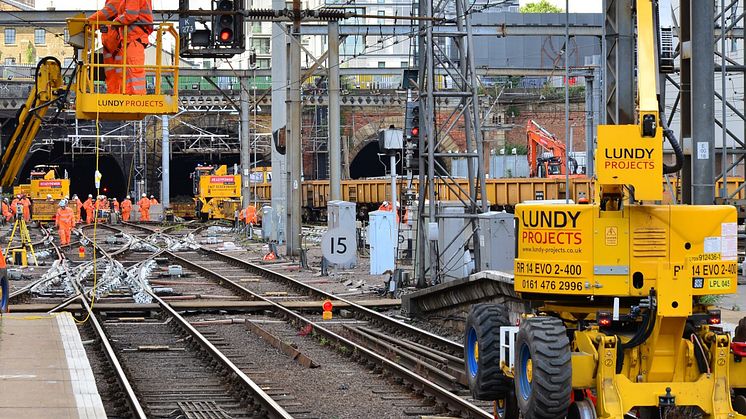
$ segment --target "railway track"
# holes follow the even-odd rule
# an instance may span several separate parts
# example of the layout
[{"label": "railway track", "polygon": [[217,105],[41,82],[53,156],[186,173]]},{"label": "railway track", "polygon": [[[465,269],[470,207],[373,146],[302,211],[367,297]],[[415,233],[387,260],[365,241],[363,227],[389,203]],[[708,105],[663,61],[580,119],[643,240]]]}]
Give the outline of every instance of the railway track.
[{"label": "railway track", "polygon": [[[182,239],[166,231],[148,226],[120,226],[98,225],[108,232],[134,238],[123,244],[97,240],[101,260],[111,264],[120,263],[132,272],[143,268],[151,260],[157,260],[160,267],[147,272],[148,287],[144,287],[158,308],[135,312],[113,309],[92,314],[82,333],[95,342],[86,349],[102,370],[97,372],[103,381],[99,387],[111,405],[106,408],[115,414],[127,411],[142,417],[206,415],[213,417],[297,417],[301,418],[366,416],[383,417],[450,415],[461,417],[490,417],[484,404],[478,405],[469,400],[462,371],[460,345],[262,267],[205,249],[178,251],[161,250]],[[201,299],[211,301],[249,300],[265,303],[266,310],[260,315],[208,311],[183,317],[169,304],[184,299]],[[346,305],[353,317],[324,324],[317,313],[309,314],[282,305],[326,298]],[[78,299],[88,312],[87,301],[92,285],[88,277],[80,276]],[[156,252],[143,252],[133,259],[132,242],[145,240],[161,248]],[[337,391],[344,393],[345,402],[340,403],[325,390],[324,383],[338,383]],[[355,399],[363,400],[370,412],[349,410]],[[179,270],[172,265],[179,265],[182,273],[170,276],[168,267]],[[75,301],[68,300],[57,309]],[[74,264],[65,269],[78,269]]]},{"label": "railway track", "polygon": [[[463,374],[462,347],[456,343],[396,320],[347,300],[339,298],[301,282],[259,266],[212,251],[202,249],[195,251],[178,253],[162,252],[169,260],[204,278],[213,280],[214,285],[231,289],[238,296],[268,303],[268,308],[276,318],[281,318],[294,325],[294,329],[316,334],[320,342],[335,348],[342,353],[355,353],[358,361],[370,366],[375,370],[384,370],[396,378],[398,382],[436,399],[442,408],[441,414],[455,414],[462,417],[490,417],[485,410],[487,405],[477,406],[469,399],[468,384]],[[319,297],[346,303],[355,318],[345,321],[329,324],[322,322],[320,316],[309,316],[281,305],[288,299],[276,300],[280,296],[289,297],[294,301]]]}]

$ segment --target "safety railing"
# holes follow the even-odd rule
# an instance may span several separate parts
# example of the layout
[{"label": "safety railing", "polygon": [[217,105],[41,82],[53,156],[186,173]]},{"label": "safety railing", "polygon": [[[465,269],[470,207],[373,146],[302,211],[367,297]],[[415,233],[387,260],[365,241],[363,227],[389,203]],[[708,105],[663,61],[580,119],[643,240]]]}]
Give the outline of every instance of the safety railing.
[{"label": "safety railing", "polygon": [[[84,18],[77,17],[68,20],[71,44],[79,49],[78,58],[80,62],[76,79],[76,111],[79,118],[90,119],[116,119],[140,119],[146,115],[174,114],[178,111],[179,63],[179,34],[172,23],[134,23],[127,25],[111,21],[91,21]],[[148,42],[145,46],[145,58],[141,64],[127,63],[129,38],[130,32],[150,25],[154,30],[147,36]],[[104,62],[103,34],[115,30],[119,35],[119,50],[116,55],[122,60]],[[142,74],[145,79],[154,81],[144,86],[144,94],[127,94],[128,83],[132,83],[127,76],[128,71]],[[120,80],[119,92],[103,92],[106,70],[114,70]],[[153,53],[147,50],[150,46],[154,47]]]}]

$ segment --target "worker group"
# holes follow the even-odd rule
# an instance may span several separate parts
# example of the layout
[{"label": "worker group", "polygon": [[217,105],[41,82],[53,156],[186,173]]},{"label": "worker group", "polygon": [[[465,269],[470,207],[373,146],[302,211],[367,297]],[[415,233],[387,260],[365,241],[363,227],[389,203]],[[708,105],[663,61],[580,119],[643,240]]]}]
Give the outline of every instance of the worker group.
[{"label": "worker group", "polygon": [[[130,195],[120,202],[115,198],[109,198],[104,195],[100,195],[94,198],[90,193],[86,201],[82,201],[74,194],[70,200],[66,198],[59,201],[59,207],[54,217],[54,222],[58,230],[61,244],[66,245],[70,243],[70,236],[73,228],[77,225],[83,223],[90,224],[94,222],[109,222],[112,213],[123,221],[130,221],[133,205]],[[26,223],[31,222],[33,209],[31,200],[24,194],[19,194],[11,201],[7,198],[3,199],[1,207],[2,215],[2,221],[6,223],[14,219]],[[137,203],[139,209],[140,221],[150,221],[150,212],[152,207],[159,203],[153,195],[142,194],[141,198]],[[53,199],[48,195],[49,200]]]}]

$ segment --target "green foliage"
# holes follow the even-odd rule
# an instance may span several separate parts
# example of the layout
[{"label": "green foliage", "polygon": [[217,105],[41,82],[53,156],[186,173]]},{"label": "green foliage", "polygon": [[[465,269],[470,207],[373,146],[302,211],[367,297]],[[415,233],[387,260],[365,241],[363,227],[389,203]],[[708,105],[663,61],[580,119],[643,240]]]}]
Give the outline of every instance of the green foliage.
[{"label": "green foliage", "polygon": [[704,295],[699,298],[699,302],[700,304],[709,305],[715,305],[719,303],[722,299],[723,295]]},{"label": "green foliage", "polygon": [[527,4],[519,8],[521,13],[563,13],[564,9],[553,5],[546,0],[540,0],[540,1]]},{"label": "green foliage", "polygon": [[528,153],[528,148],[526,144],[522,144],[506,143],[505,145],[506,155],[512,154],[512,149],[516,147],[516,154],[519,155],[527,155]]},{"label": "green foliage", "polygon": [[32,64],[36,63],[36,50],[31,41],[29,41],[25,52],[24,58],[25,58],[27,63]]}]

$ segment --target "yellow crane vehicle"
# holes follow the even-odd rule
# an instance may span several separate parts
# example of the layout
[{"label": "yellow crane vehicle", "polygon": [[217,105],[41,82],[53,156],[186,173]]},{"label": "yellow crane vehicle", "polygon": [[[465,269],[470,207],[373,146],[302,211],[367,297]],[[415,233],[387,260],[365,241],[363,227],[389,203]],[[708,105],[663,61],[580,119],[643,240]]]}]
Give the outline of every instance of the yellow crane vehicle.
[{"label": "yellow crane vehicle", "polygon": [[220,219],[233,220],[235,212],[241,209],[241,174],[228,174],[228,169],[226,165],[212,166],[201,165],[196,167],[192,175],[196,205],[196,217],[202,219]]},{"label": "yellow crane vehicle", "polygon": [[[58,204],[60,200],[70,196],[70,180],[65,178],[58,178],[57,166],[41,165],[36,165],[30,173],[30,181],[28,185],[28,196],[32,203],[32,220],[36,221],[45,222],[53,221],[59,207]],[[72,206],[73,210],[77,216],[77,206]]]},{"label": "yellow crane vehicle", "polygon": [[[75,66],[69,83],[65,84],[62,68],[59,60],[53,57],[42,58],[37,64],[34,74],[35,85],[31,91],[27,100],[11,122],[11,136],[3,144],[0,160],[0,185],[5,191],[13,186],[28,156],[28,152],[50,109],[55,109],[57,115],[67,107],[74,106],[77,118],[93,120],[138,120],[147,115],[175,114],[178,110],[178,90],[170,86],[178,86],[178,71],[179,43],[178,34],[171,23],[155,23],[153,35],[156,61],[154,65],[144,64],[140,66],[129,64],[124,59],[121,64],[103,64],[100,60],[98,32],[105,26],[112,30],[123,30],[125,40],[127,28],[116,22],[89,22],[81,15],[68,20],[69,43],[75,48]],[[143,95],[115,94],[105,92],[104,80],[100,77],[106,68],[117,67],[124,75],[129,67],[142,67],[155,84]],[[36,189],[46,188],[53,179],[39,179]],[[172,57],[172,62],[164,63],[164,57]],[[126,78],[122,77],[122,92],[126,84]],[[25,192],[31,194],[34,178],[31,185]],[[166,50],[166,45],[173,46],[173,52]],[[122,53],[126,57],[126,41]]]},{"label": "yellow crane vehicle", "polygon": [[[653,6],[652,0],[636,0],[638,124],[598,126],[597,179],[593,204],[518,204],[515,211],[516,228],[515,291],[532,306],[531,312],[520,316],[517,327],[503,305],[476,304],[468,315],[464,343],[466,372],[474,398],[496,401],[502,416],[536,419],[569,418],[676,418],[746,419],[746,318],[742,320],[732,337],[720,324],[720,312],[705,304],[704,296],[737,292],[737,223],[735,207],[708,205],[660,205],[652,203],[661,200],[660,176],[680,170],[684,158],[680,147],[659,113]],[[664,165],[662,155],[664,136],[670,142],[678,160],[674,166]]]}]

